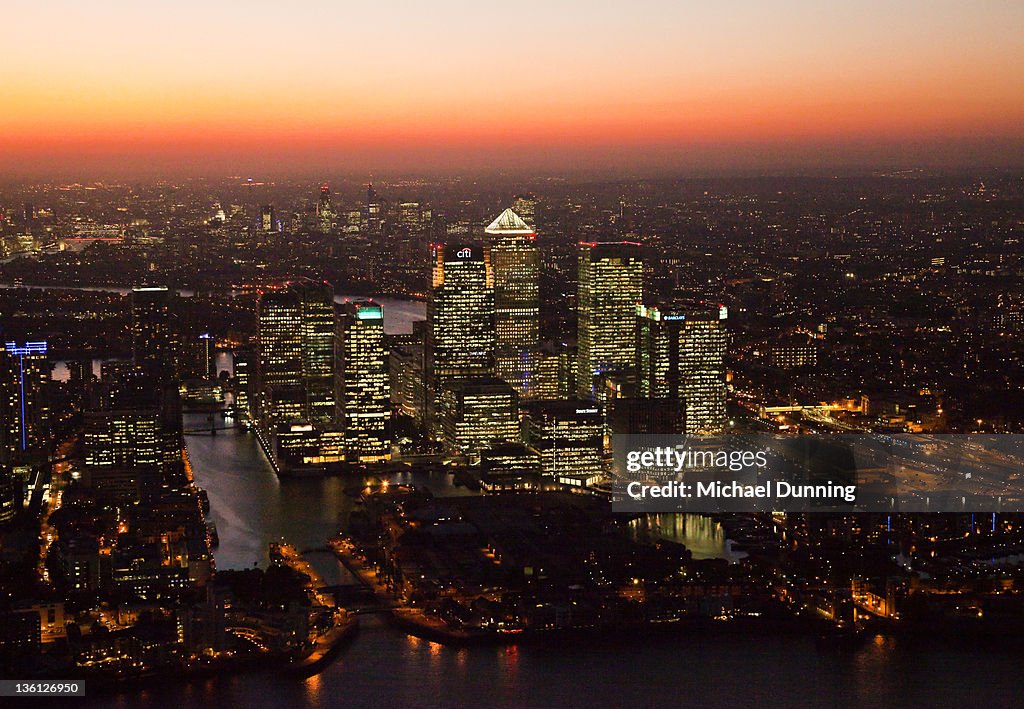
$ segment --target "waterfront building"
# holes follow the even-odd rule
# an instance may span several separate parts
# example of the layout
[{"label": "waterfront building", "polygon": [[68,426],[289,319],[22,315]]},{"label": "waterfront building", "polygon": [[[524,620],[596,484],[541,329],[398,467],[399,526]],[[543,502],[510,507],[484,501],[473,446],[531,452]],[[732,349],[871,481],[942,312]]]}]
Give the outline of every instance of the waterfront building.
[{"label": "waterfront building", "polygon": [[425,332],[426,321],[421,320],[413,322],[413,333],[387,336],[389,355],[389,374],[392,405],[403,414],[411,418],[419,425],[423,424],[426,410],[425,357]]},{"label": "waterfront building", "polygon": [[335,335],[333,291],[328,283],[313,281],[295,281],[281,289],[266,291],[260,298],[257,311],[258,327],[258,363],[257,368],[258,388],[263,400],[263,411],[275,422],[303,418],[313,423],[333,422],[335,414],[334,387],[334,341]]},{"label": "waterfront building", "polygon": [[601,408],[593,402],[585,400],[545,400],[525,403],[523,428],[525,444],[540,457],[542,473],[546,478],[557,481],[573,476],[583,479],[590,479],[601,476],[604,470],[602,460],[603,450],[604,422]]},{"label": "waterfront building", "polygon": [[480,483],[484,492],[489,493],[536,490],[541,487],[541,460],[539,454],[520,442],[507,442],[480,451]]},{"label": "waterfront building", "polygon": [[278,468],[337,461],[342,458],[335,436],[320,436],[336,427],[335,377],[335,310],[332,287],[324,282],[305,280],[289,283],[284,288],[267,291],[260,296],[257,309],[258,334],[255,407],[258,413],[261,439]]},{"label": "waterfront building", "polygon": [[337,418],[344,431],[344,447],[346,460],[363,463],[384,461],[390,458],[390,421],[391,413],[388,351],[385,342],[383,308],[374,302],[347,302],[340,307],[336,345],[336,384]]},{"label": "waterfront building", "polygon": [[251,390],[254,375],[255,353],[247,350],[237,351],[233,354],[233,406],[234,416],[238,422],[244,423],[252,418],[252,406]]},{"label": "waterfront building", "polygon": [[520,440],[520,428],[517,394],[508,383],[498,377],[477,377],[477,378],[449,380],[442,389],[440,414],[442,434],[446,448],[450,454],[467,456],[472,463],[479,458],[480,450],[499,443]]},{"label": "waterfront building", "polygon": [[635,354],[635,318],[636,306],[643,298],[643,263],[640,245],[632,242],[597,243],[582,241],[579,245],[578,278],[578,304],[577,394],[583,398],[594,398],[595,377],[606,371],[625,369],[633,366]]}]

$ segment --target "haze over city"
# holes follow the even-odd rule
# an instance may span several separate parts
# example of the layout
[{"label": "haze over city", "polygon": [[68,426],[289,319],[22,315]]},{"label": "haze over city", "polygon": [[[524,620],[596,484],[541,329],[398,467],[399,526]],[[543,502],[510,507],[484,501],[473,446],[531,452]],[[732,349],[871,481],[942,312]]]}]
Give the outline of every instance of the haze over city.
[{"label": "haze over city", "polygon": [[196,3],[157,4],[48,2],[14,8],[8,13],[0,73],[5,96],[0,122],[0,168],[9,176],[141,176],[227,172],[322,173],[327,170],[440,172],[454,170],[733,171],[898,168],[1019,167],[1024,153],[1024,65],[1021,59],[1024,6],[1017,2],[835,2],[748,2],[719,7],[705,3],[650,1],[629,3],[535,2],[495,5],[446,0],[432,3]]}]

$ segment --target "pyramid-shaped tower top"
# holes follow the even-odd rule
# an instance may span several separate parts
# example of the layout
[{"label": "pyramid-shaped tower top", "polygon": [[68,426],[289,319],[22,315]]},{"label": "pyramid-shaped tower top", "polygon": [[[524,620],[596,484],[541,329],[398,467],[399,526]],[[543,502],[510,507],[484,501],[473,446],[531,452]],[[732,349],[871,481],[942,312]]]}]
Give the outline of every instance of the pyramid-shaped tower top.
[{"label": "pyramid-shaped tower top", "polygon": [[485,229],[486,233],[491,234],[534,234],[534,229],[524,222],[522,218],[511,209],[507,208]]}]

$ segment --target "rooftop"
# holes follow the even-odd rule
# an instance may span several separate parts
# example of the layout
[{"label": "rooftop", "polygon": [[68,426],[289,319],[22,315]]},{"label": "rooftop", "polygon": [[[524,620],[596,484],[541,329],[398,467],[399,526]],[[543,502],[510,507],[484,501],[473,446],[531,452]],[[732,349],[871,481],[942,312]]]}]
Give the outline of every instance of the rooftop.
[{"label": "rooftop", "polygon": [[507,208],[485,229],[486,233],[491,234],[533,234],[534,230],[518,215],[511,209]]}]

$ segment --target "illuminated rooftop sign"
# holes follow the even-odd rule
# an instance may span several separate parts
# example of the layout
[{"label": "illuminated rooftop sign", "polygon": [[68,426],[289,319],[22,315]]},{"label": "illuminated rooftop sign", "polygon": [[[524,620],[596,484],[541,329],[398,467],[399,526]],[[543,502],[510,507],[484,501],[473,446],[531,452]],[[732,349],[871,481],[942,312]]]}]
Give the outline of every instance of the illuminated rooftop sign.
[{"label": "illuminated rooftop sign", "polygon": [[357,306],[355,314],[358,320],[379,320],[383,319],[382,306],[375,304],[362,304]]}]

